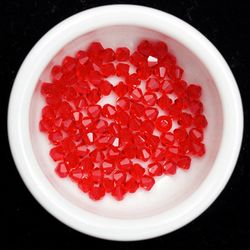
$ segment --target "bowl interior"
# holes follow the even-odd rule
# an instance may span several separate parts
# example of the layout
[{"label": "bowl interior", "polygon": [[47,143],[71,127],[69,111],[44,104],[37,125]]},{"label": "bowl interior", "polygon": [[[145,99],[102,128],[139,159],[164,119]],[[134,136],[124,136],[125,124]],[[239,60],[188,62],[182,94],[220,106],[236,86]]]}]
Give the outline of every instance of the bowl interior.
[{"label": "bowl interior", "polygon": [[[114,218],[128,219],[152,216],[175,207],[179,205],[193,193],[197,190],[206,177],[213,166],[220,144],[222,134],[223,122],[222,108],[219,94],[214,81],[212,77],[198,57],[183,44],[161,33],[141,27],[129,26],[110,26],[82,35],[64,46],[51,60],[46,68],[41,75],[33,94],[30,107],[30,137],[34,152],[38,163],[43,172],[47,177],[53,188],[57,190],[63,197],[82,209],[102,216]],[[104,46],[115,48],[119,46],[126,46],[133,50],[141,39],[160,40],[164,41],[168,44],[170,52],[176,56],[178,64],[185,69],[184,79],[190,83],[198,83],[202,86],[203,90],[202,100],[205,108],[205,114],[208,120],[209,124],[205,132],[206,155],[200,159],[193,158],[191,167],[188,171],[178,170],[175,176],[163,176],[157,179],[156,184],[150,192],[146,192],[141,189],[132,195],[127,195],[125,199],[121,202],[117,202],[111,196],[106,196],[103,200],[96,202],[89,199],[86,194],[82,193],[74,183],[67,179],[61,179],[55,175],[54,170],[55,164],[49,156],[50,145],[45,134],[41,133],[38,126],[41,114],[41,108],[45,103],[40,93],[40,88],[41,82],[50,80],[49,73],[52,65],[60,63],[62,59],[65,55],[74,55],[77,50],[84,49],[93,41],[101,41]],[[114,97],[111,95],[100,103],[108,102],[112,103]],[[113,84],[120,79],[112,78]]]}]

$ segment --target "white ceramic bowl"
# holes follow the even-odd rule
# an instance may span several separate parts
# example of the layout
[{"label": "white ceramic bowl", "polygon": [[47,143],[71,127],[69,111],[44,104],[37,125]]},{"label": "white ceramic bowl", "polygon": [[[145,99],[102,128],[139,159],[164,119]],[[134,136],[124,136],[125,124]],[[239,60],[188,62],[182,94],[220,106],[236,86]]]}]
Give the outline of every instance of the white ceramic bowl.
[{"label": "white ceramic bowl", "polygon": [[[228,181],[234,168],[239,152],[242,138],[243,126],[243,116],[241,100],[235,80],[227,64],[217,50],[203,35],[186,23],[175,17],[166,13],[150,8],[128,5],[112,5],[88,10],[75,15],[60,23],[46,34],[34,47],[28,55],[22,65],[15,80],[9,104],[8,123],[9,139],[13,156],[20,175],[31,192],[41,205],[62,222],[79,231],[97,237],[115,240],[140,240],[154,237],[168,233],[181,227],[199,216],[216,198],[223,189]],[[205,142],[207,146],[207,152],[204,158],[197,160],[193,160],[191,169],[186,172],[181,170],[174,176],[160,178],[155,186],[150,192],[140,191],[133,195],[129,195],[122,202],[118,202],[108,197],[99,202],[92,201],[85,195],[71,182],[59,179],[53,172],[54,164],[48,156],[49,145],[44,135],[39,132],[38,125],[43,100],[39,93],[40,82],[48,78],[48,72],[51,64],[59,62],[64,55],[73,53],[80,48],[84,48],[92,41],[100,40],[105,46],[117,47],[123,45],[133,49],[137,42],[144,38],[162,40],[168,43],[170,51],[176,55],[179,63],[185,70],[185,79],[190,82],[199,82],[203,88],[203,100],[209,125],[206,131]]]}]

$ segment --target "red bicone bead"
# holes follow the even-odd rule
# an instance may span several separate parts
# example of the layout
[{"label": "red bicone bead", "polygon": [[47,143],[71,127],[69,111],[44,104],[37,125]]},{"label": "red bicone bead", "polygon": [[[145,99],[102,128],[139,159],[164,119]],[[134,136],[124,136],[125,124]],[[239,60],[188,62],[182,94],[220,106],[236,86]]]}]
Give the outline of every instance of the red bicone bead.
[{"label": "red bicone bead", "polygon": [[166,150],[164,148],[158,147],[155,151],[153,155],[152,154],[152,159],[155,161],[163,161],[165,159],[166,155]]},{"label": "red bicone bead", "polygon": [[138,183],[134,178],[130,178],[126,183],[125,186],[125,188],[129,193],[133,193],[139,188],[139,184]]},{"label": "red bicone bead", "polygon": [[117,84],[114,88],[114,91],[118,97],[122,97],[123,96],[128,92],[128,89],[127,84],[126,86],[123,82],[119,82],[118,85]]},{"label": "red bicone bead", "polygon": [[191,101],[189,103],[189,107],[190,111],[194,114],[199,114],[203,112],[203,105],[200,101],[196,100]]},{"label": "red bicone bead", "polygon": [[201,96],[201,87],[197,85],[193,84],[190,84],[187,88],[187,93],[190,99],[199,99]]},{"label": "red bicone bead", "polygon": [[152,121],[156,120],[157,116],[158,116],[159,112],[156,108],[151,107],[147,107],[149,108],[146,108],[144,112],[145,112],[145,117],[149,120],[154,120]]},{"label": "red bicone bead", "polygon": [[147,91],[158,91],[160,86],[159,80],[155,78],[149,78],[146,82],[146,87]]},{"label": "red bicone bead", "polygon": [[46,105],[42,110],[42,117],[48,119],[54,119],[56,118],[56,114],[55,110],[52,106]]},{"label": "red bicone bead", "polygon": [[117,165],[118,169],[120,169],[122,171],[129,171],[132,165],[132,164],[131,160],[127,158],[122,158],[124,159],[121,159],[117,161]]},{"label": "red bicone bead", "polygon": [[117,201],[123,200],[124,196],[126,193],[126,191],[123,185],[116,185],[113,190],[112,192],[112,196],[117,200],[119,200]]},{"label": "red bicone bead", "polygon": [[130,116],[129,117],[128,113],[122,110],[121,111],[117,111],[116,114],[116,121],[118,124],[126,126],[128,124]]},{"label": "red bicone bead", "polygon": [[120,150],[119,150],[116,148],[111,146],[108,150],[107,152],[107,156],[110,161],[113,161],[117,160],[117,159],[120,155],[121,154]]},{"label": "red bicone bead", "polygon": [[111,193],[113,191],[114,187],[114,181],[108,178],[104,178],[103,181],[103,185],[105,189],[106,193]]},{"label": "red bicone bead", "polygon": [[116,74],[116,69],[113,63],[109,63],[101,65],[100,69],[102,74],[104,75],[102,76],[108,77]]},{"label": "red bicone bead", "polygon": [[98,71],[94,70],[91,70],[88,75],[88,78],[91,83],[95,86],[98,86],[102,80],[103,78],[102,74]]},{"label": "red bicone bead", "polygon": [[146,92],[143,97],[144,99],[144,103],[149,106],[154,106],[156,104],[157,98],[156,94],[152,92]]},{"label": "red bicone bead", "polygon": [[92,118],[98,118],[100,116],[101,112],[101,106],[99,105],[89,105],[87,108],[87,114]]},{"label": "red bicone bead", "polygon": [[110,48],[106,48],[108,49],[105,49],[102,51],[101,52],[99,56],[99,57],[102,61],[103,62],[111,62],[115,60],[115,52]]},{"label": "red bicone bead", "polygon": [[160,138],[158,136],[147,133],[146,136],[146,144],[151,151],[154,152],[158,146],[160,142]]},{"label": "red bicone bead", "polygon": [[165,43],[161,41],[157,42],[153,44],[153,49],[154,53],[158,58],[162,59],[166,57],[168,53],[168,48],[166,44],[167,43]]},{"label": "red bicone bead", "polygon": [[126,155],[124,156],[129,158],[131,159],[136,157],[136,147],[134,146],[129,145],[125,145],[123,149],[123,154]]},{"label": "red bicone bead", "polygon": [[142,99],[143,95],[142,90],[138,88],[134,88],[131,92],[130,90],[130,99],[134,101],[140,101]]},{"label": "red bicone bead", "polygon": [[113,174],[113,178],[116,184],[119,185],[123,184],[126,180],[127,175],[126,172],[118,170]]},{"label": "red bicone bead", "polygon": [[98,133],[102,133],[107,132],[108,128],[108,122],[104,120],[100,119],[95,123],[94,130],[94,132]]},{"label": "red bicone bead", "polygon": [[162,133],[160,137],[160,138],[162,145],[173,145],[175,140],[175,137],[173,133],[169,132],[165,133]]},{"label": "red bicone bead", "polygon": [[136,72],[138,76],[138,78],[142,80],[146,80],[150,77],[152,70],[148,65],[147,63],[144,63],[140,64],[136,70]]},{"label": "red bicone bead", "polygon": [[88,178],[83,178],[78,182],[78,186],[84,193],[88,193],[90,190],[91,184],[92,186],[92,181]]},{"label": "red bicone bead", "polygon": [[177,161],[177,166],[183,169],[189,169],[190,167],[191,162],[191,158],[188,156],[180,156]]},{"label": "red bicone bead", "polygon": [[137,47],[137,50],[143,55],[147,57],[148,56],[152,53],[153,48],[152,44],[148,41],[147,40],[143,40]]},{"label": "red bicone bead", "polygon": [[140,81],[137,74],[135,73],[132,74],[127,76],[129,77],[126,78],[126,83],[130,86],[135,86],[140,85]]},{"label": "red bicone bead", "polygon": [[144,135],[139,133],[135,133],[133,136],[133,140],[134,144],[138,147],[139,146],[144,146],[146,141],[146,139]]},{"label": "red bicone bead", "polygon": [[147,175],[146,175],[142,176],[142,177],[140,181],[140,186],[146,190],[148,191],[152,189],[152,188],[155,183],[155,182],[154,178]]},{"label": "red bicone bead", "polygon": [[124,63],[118,63],[116,66],[116,75],[120,77],[127,77],[129,74],[129,65]]},{"label": "red bicone bead", "polygon": [[58,146],[56,147],[55,147],[51,149],[49,155],[50,153],[51,158],[55,161],[63,160],[64,158],[64,154],[65,156],[64,150],[62,146]]},{"label": "red bicone bead", "polygon": [[73,153],[69,153],[69,154],[65,156],[64,161],[65,164],[68,170],[76,168],[79,163],[79,158],[77,154]]},{"label": "red bicone bead", "polygon": [[116,104],[116,108],[119,110],[129,110],[130,104],[130,100],[126,97],[121,97],[117,99]]},{"label": "red bicone bead", "polygon": [[138,131],[141,127],[141,120],[135,117],[131,117],[129,121],[129,125],[128,125],[130,130],[134,131]]},{"label": "red bicone bead", "polygon": [[183,127],[190,127],[192,123],[193,119],[192,120],[192,115],[191,115],[187,113],[184,112],[179,115],[178,124]]},{"label": "red bicone bead", "polygon": [[94,58],[96,58],[99,54],[104,49],[100,42],[92,42],[89,47],[88,46],[87,52],[89,56],[89,57]]},{"label": "red bicone bead", "polygon": [[142,122],[141,127],[141,131],[146,132],[152,134],[154,130],[155,127],[153,122],[149,120],[146,120]]},{"label": "red bicone bead", "polygon": [[203,115],[196,115],[193,120],[193,124],[196,125],[194,126],[200,129],[202,129],[206,127],[208,123],[205,116]]},{"label": "red bicone bead", "polygon": [[148,167],[148,174],[151,176],[158,176],[162,175],[162,170],[163,172],[162,167],[163,166],[159,163],[154,162],[154,163],[149,164]]},{"label": "red bicone bead", "polygon": [[130,55],[130,60],[129,58],[130,63],[137,67],[141,65],[142,64],[146,63],[146,57],[139,53],[140,52],[135,51],[134,53]]},{"label": "red bicone bead", "polygon": [[98,149],[94,149],[89,155],[92,161],[98,163],[103,161],[104,160],[104,156],[103,151],[102,151]]},{"label": "red bicone bead", "polygon": [[146,162],[147,161],[150,159],[151,153],[149,149],[145,147],[141,147],[143,148],[138,148],[137,151],[137,158],[141,160]]},{"label": "red bicone bead", "polygon": [[132,166],[134,167],[131,167],[130,172],[129,172],[132,177],[137,181],[139,181],[144,174],[145,173],[145,169],[139,164],[137,163]]},{"label": "red bicone bead", "polygon": [[163,170],[164,174],[169,175],[174,175],[176,172],[177,167],[175,163],[171,161],[168,161],[164,163],[163,166]]},{"label": "red bicone bead", "polygon": [[135,102],[131,104],[130,111],[132,115],[134,115],[139,118],[143,116],[144,114],[144,105]]},{"label": "red bicone bead", "polygon": [[183,141],[187,138],[188,134],[186,130],[182,128],[178,128],[173,131],[173,132],[175,140],[179,142]]},{"label": "red bicone bead", "polygon": [[100,93],[98,89],[92,89],[87,95],[86,97],[89,102],[89,103],[94,104],[98,103],[101,98],[101,97]]},{"label": "red bicone bead", "polygon": [[167,94],[168,94],[172,93],[174,89],[173,84],[171,80],[163,80],[160,85],[160,90]]},{"label": "red bicone bead", "polygon": [[169,131],[172,126],[172,120],[167,116],[162,116],[158,117],[155,123],[156,128],[161,132],[165,132]]},{"label": "red bicone bead", "polygon": [[197,128],[192,128],[189,132],[189,136],[191,139],[192,140],[199,142],[203,140],[203,131]]},{"label": "red bicone bead", "polygon": [[130,53],[129,49],[125,47],[119,47],[121,48],[117,48],[115,54],[117,62],[118,61],[127,61],[129,59]]},{"label": "red bicone bead", "polygon": [[56,65],[52,67],[51,72],[51,77],[53,82],[59,81],[62,77],[63,76],[62,67],[58,65]]},{"label": "red bicone bead", "polygon": [[158,106],[162,109],[164,110],[168,110],[168,109],[172,103],[172,100],[166,95],[162,95],[157,101]]},{"label": "red bicone bead", "polygon": [[114,136],[118,135],[121,129],[121,127],[116,123],[113,122],[109,124],[109,129],[110,133],[114,135]]},{"label": "red bicone bead", "polygon": [[105,193],[105,189],[103,185],[104,184],[98,183],[93,183],[91,186],[88,194],[91,199],[94,200],[99,200],[104,197]]},{"label": "red bicone bead", "polygon": [[65,165],[65,163],[61,162],[60,162],[55,169],[56,174],[60,177],[63,178],[67,177],[68,175],[68,171]]},{"label": "red bicone bead", "polygon": [[115,107],[109,104],[105,104],[102,109],[102,115],[107,118],[113,118],[115,116],[116,112],[116,111]]},{"label": "red bicone bead", "polygon": [[94,125],[94,122],[92,118],[88,117],[84,117],[82,120],[82,124],[85,129],[87,130],[91,130]]},{"label": "red bicone bead", "polygon": [[100,149],[106,149],[112,145],[114,138],[112,135],[108,134],[103,134],[99,136],[95,141],[96,148],[97,146]]},{"label": "red bicone bead", "polygon": [[51,143],[55,144],[53,145],[58,145],[63,139],[63,134],[59,131],[54,131],[56,132],[49,133],[49,137],[48,137]]},{"label": "red bicone bead", "polygon": [[104,173],[106,174],[110,174],[114,171],[115,167],[114,163],[110,162],[112,161],[104,160],[102,163],[101,167],[102,167]]},{"label": "red bicone bead", "polygon": [[77,182],[81,181],[81,180],[83,177],[83,173],[81,168],[73,168],[69,170],[69,177],[70,177],[72,181]]},{"label": "red bicone bead", "polygon": [[191,146],[191,150],[192,154],[196,155],[200,157],[204,155],[205,153],[205,145],[203,143],[197,142],[193,142]]},{"label": "red bicone bead", "polygon": [[99,182],[99,184],[102,180],[104,175],[103,176],[103,171],[102,169],[98,167],[99,168],[94,168],[91,173],[91,178],[93,182]]},{"label": "red bicone bead", "polygon": [[62,66],[62,71],[65,73],[72,71],[76,66],[77,60],[75,58],[68,56],[67,56],[63,59]]},{"label": "red bicone bead", "polygon": [[101,81],[98,87],[99,87],[99,90],[102,95],[107,96],[111,93],[113,87],[111,83],[108,81],[104,80],[102,81]]}]

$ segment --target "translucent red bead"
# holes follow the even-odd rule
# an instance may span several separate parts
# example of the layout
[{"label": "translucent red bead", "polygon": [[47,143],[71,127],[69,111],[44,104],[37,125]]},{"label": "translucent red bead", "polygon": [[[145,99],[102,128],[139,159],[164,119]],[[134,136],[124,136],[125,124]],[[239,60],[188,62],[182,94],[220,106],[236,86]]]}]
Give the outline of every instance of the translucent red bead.
[{"label": "translucent red bead", "polygon": [[[53,65],[50,72],[51,82],[45,82],[41,84],[41,93],[45,100],[46,104],[41,110],[40,131],[46,133],[52,147],[49,152],[50,157],[56,162],[55,173],[61,178],[68,178],[77,184],[80,190],[88,195],[91,200],[101,200],[107,193],[120,202],[128,193],[134,193],[140,188],[148,191],[152,189],[158,176],[165,175],[175,175],[178,169],[186,170],[191,167],[192,157],[202,157],[206,151],[204,141],[204,132],[208,122],[203,112],[204,108],[202,101],[202,87],[196,83],[188,84],[183,78],[185,71],[177,65],[177,60],[168,50],[168,46],[162,41],[152,42],[144,40],[137,45],[135,52],[126,47],[113,48],[104,48],[100,42],[92,42],[87,49],[78,51],[75,56],[69,55],[62,60],[61,64]],[[114,99],[114,103],[105,102],[110,97]]]}]

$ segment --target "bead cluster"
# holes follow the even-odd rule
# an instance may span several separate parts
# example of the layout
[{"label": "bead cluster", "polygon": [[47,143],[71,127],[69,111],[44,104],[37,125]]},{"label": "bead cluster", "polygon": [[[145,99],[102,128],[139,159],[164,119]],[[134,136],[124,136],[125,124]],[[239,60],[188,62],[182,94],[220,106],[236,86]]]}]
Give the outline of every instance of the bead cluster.
[{"label": "bead cluster", "polygon": [[[117,200],[123,200],[125,193],[133,193],[140,187],[149,191],[155,183],[155,177],[163,174],[170,175],[176,174],[176,168],[189,169],[191,162],[190,156],[196,156],[200,157],[205,154],[205,147],[202,142],[204,129],[207,125],[207,121],[203,113],[203,105],[200,100],[201,94],[201,87],[196,84],[188,84],[182,78],[184,70],[176,64],[176,58],[169,53],[167,45],[163,42],[150,42],[145,40],[140,42],[136,50],[132,54],[128,48],[122,47],[116,49],[104,48],[100,42],[93,42],[86,51],[78,51],[74,57],[66,56],[60,65],[53,66],[51,70],[51,83],[42,82],[41,93],[45,97],[46,104],[42,110],[42,117],[40,121],[40,131],[47,133],[49,141],[54,145],[49,154],[57,164],[55,171],[61,178],[69,177],[72,181],[76,182],[81,190],[89,195],[92,200],[99,200],[108,192]],[[116,94],[116,105],[107,104],[103,105],[98,104],[101,98],[111,94]],[[112,85],[109,79],[114,75],[122,80]],[[142,162],[146,163],[146,168],[142,166]]]}]

